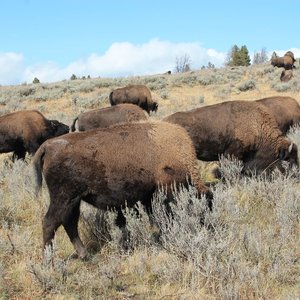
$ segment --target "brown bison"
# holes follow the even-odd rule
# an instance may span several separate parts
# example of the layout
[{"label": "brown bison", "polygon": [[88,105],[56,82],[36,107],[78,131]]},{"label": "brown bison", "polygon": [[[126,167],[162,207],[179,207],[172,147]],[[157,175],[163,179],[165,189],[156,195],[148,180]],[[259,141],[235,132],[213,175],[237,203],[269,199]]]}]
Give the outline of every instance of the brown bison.
[{"label": "brown bison", "polygon": [[290,70],[283,70],[280,77],[280,81],[284,82],[288,82],[293,76],[293,70],[289,69]]},{"label": "brown bison", "polygon": [[230,101],[191,110],[186,112],[178,112],[163,119],[169,122],[178,124],[184,127],[190,135],[196,148],[197,158],[206,161],[213,161],[218,160],[221,154],[228,155],[232,155],[243,161],[244,165],[243,172],[247,173],[269,171],[276,167],[281,167],[280,161],[284,160],[294,164],[298,165],[298,157],[296,145],[286,138],[279,129],[273,116],[269,114],[266,108],[262,105],[255,102],[239,101]]},{"label": "brown bison", "polygon": [[115,106],[92,110],[87,112],[82,113],[77,117],[74,120],[71,126],[71,132],[75,131],[75,124],[78,119],[78,131],[84,131],[89,130],[97,128],[104,128],[118,123],[122,123],[133,122],[143,120],[147,120],[147,116],[141,108],[135,105],[131,104],[120,104]]},{"label": "brown bison", "polygon": [[150,115],[150,111],[154,111],[156,112],[158,108],[158,104],[152,100],[152,98],[150,90],[144,85],[130,85],[125,87],[116,89],[111,92],[109,96],[110,103],[112,106],[115,105],[123,103],[129,103],[137,105],[143,109]]},{"label": "brown bison", "polygon": [[209,189],[203,184],[198,175],[196,155],[192,142],[185,130],[179,126],[163,122],[139,122],[115,125],[108,128],[72,133],[46,141],[39,149],[33,158],[37,177],[38,188],[42,183],[42,173],[49,189],[50,205],[43,222],[43,234],[44,246],[50,245],[58,226],[63,225],[80,258],[86,257],[87,253],[79,237],[77,228],[81,199],[101,209],[118,208],[126,204],[132,208],[139,199],[147,207],[151,206],[151,199],[153,194],[161,185],[166,187],[170,194],[172,184],[187,184],[187,177],[193,182],[200,193],[204,193],[211,197]]},{"label": "brown bison", "polygon": [[255,101],[264,105],[268,110],[269,113],[273,115],[276,121],[278,126],[285,135],[290,128],[290,127],[296,124],[300,123],[300,107],[298,103],[295,99],[291,97],[279,96],[273,96],[275,97],[270,97],[257,100]]},{"label": "brown bison", "polygon": [[273,57],[271,60],[271,64],[275,67],[282,67],[286,70],[290,70],[294,68],[295,68],[294,63],[295,63],[294,54],[290,51],[287,51],[283,57]]},{"label": "brown bison", "polygon": [[294,63],[296,61],[294,57],[294,55],[292,51],[288,51],[283,55],[285,56],[289,56],[293,59]]},{"label": "brown bison", "polygon": [[69,132],[69,127],[66,125],[55,120],[47,120],[39,111],[33,110],[24,110],[7,114],[0,117],[0,153],[4,153],[13,152],[13,159],[24,159],[27,151],[30,154],[34,154],[41,144],[46,140]]}]

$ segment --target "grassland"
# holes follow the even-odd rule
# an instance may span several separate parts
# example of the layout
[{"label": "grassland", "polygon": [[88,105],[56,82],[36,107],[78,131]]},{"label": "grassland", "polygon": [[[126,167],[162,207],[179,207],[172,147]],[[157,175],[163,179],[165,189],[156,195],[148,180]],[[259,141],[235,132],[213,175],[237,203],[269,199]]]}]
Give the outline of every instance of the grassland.
[{"label": "grassland", "polygon": [[[34,198],[34,182],[29,158],[12,164],[8,155],[1,154],[0,159],[0,299],[300,299],[300,175],[297,169],[287,175],[274,173],[272,179],[258,178],[243,178],[239,177],[240,163],[234,160],[223,159],[221,166],[226,179],[213,187],[215,202],[213,212],[206,211],[203,199],[198,199],[193,187],[176,191],[177,204],[173,206],[173,219],[169,218],[160,203],[164,196],[163,191],[154,198],[154,220],[150,220],[142,207],[138,207],[139,214],[129,209],[125,212],[128,220],[127,231],[131,238],[126,241],[113,221],[115,216],[113,212],[105,213],[83,204],[79,230],[92,255],[89,262],[71,258],[74,251],[64,231],[60,228],[56,235],[53,252],[47,251],[42,256],[42,219],[47,209],[49,199],[45,185],[41,198]],[[251,100],[276,95],[289,95],[300,101],[300,75],[299,66],[294,72],[294,77],[289,83],[281,83],[279,79],[281,70],[267,64],[258,66],[201,70],[180,74],[119,78],[99,78],[65,81],[48,84],[28,84],[0,87],[0,114],[22,109],[38,109],[49,118],[54,118],[69,124],[79,112],[95,108],[109,106],[108,95],[112,89],[131,83],[145,84],[151,89],[154,100],[159,103],[159,110],[151,118],[160,119],[173,112],[235,99]],[[300,128],[295,128],[289,135],[300,146]],[[206,179],[210,179],[206,165],[200,163],[199,169]],[[161,234],[157,237],[158,229]]]}]

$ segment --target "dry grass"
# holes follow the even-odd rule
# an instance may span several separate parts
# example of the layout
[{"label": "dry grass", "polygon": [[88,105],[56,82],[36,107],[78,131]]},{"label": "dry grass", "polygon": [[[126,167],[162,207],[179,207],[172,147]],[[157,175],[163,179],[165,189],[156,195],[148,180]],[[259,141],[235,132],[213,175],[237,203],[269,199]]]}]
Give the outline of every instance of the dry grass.
[{"label": "dry grass", "polygon": [[[34,198],[34,185],[29,156],[25,162],[10,163],[9,155],[0,156],[0,299],[300,299],[300,238],[300,178],[298,169],[286,176],[275,173],[273,179],[257,178],[240,178],[237,174],[240,167],[237,161],[223,159],[221,166],[225,178],[224,182],[216,182],[213,189],[215,199],[213,212],[207,211],[203,199],[199,199],[193,188],[179,190],[175,193],[177,202],[172,205],[172,219],[160,204],[164,196],[163,191],[157,195],[154,202],[154,215],[151,221],[142,208],[138,207],[139,214],[131,210],[125,210],[128,221],[126,241],[118,228],[114,226],[114,212],[102,213],[87,205],[82,206],[82,216],[80,224],[81,234],[93,255],[89,261],[72,260],[73,248],[64,231],[60,228],[56,234],[54,252],[46,252],[42,257],[42,219],[47,209],[49,198],[45,186],[41,198]],[[46,116],[70,123],[78,112],[92,108],[108,106],[108,94],[111,89],[132,82],[150,85],[155,100],[159,102],[159,112],[151,117],[159,119],[173,112],[234,99],[252,100],[277,94],[298,97],[300,81],[300,72],[296,69],[294,78],[283,89],[279,79],[281,70],[263,65],[246,68],[205,70],[173,75],[110,79],[99,79],[67,81],[50,84],[42,84],[0,88],[1,113],[24,108],[41,108]],[[209,171],[214,165],[199,163],[199,169],[207,182],[213,180]],[[289,135],[300,147],[300,130],[296,127]],[[106,230],[102,225],[105,220]]]}]

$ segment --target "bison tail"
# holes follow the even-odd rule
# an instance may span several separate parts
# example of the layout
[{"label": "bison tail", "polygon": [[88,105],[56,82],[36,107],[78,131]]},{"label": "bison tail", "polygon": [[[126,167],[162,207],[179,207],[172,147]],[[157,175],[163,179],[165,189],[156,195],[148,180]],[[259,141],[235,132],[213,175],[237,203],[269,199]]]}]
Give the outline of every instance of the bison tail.
[{"label": "bison tail", "polygon": [[78,119],[78,115],[73,121],[73,122],[70,128],[70,131],[73,132],[76,130],[75,125],[75,124]]},{"label": "bison tail", "polygon": [[35,154],[33,160],[33,166],[35,175],[36,189],[35,193],[36,197],[39,195],[42,186],[43,174],[42,176],[43,165],[44,161],[45,149],[42,145]]},{"label": "bison tail", "polygon": [[113,92],[114,91],[110,92],[109,97],[110,104],[113,106],[115,104],[113,100]]}]

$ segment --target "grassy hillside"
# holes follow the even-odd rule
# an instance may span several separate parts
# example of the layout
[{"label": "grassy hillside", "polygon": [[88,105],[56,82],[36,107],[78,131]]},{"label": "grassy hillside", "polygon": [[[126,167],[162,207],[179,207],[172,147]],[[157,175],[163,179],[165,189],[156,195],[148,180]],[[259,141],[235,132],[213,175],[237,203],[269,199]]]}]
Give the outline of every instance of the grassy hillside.
[{"label": "grassy hillside", "polygon": [[[104,213],[83,204],[80,225],[81,234],[92,255],[89,261],[73,259],[74,250],[64,230],[60,228],[56,234],[54,252],[46,251],[42,257],[42,219],[48,207],[49,198],[45,185],[41,197],[35,198],[33,176],[29,156],[25,162],[19,161],[12,164],[8,155],[1,154],[0,159],[0,299],[300,299],[300,178],[299,171],[295,170],[286,176],[276,173],[270,181],[263,178],[239,178],[241,164],[235,160],[222,159],[221,168],[227,180],[219,182],[213,188],[215,201],[213,213],[206,211],[203,199],[197,199],[193,187],[176,191],[177,204],[173,208],[173,218],[169,219],[160,203],[164,196],[163,192],[156,196],[154,202],[154,227],[142,207],[137,207],[140,213],[127,209],[129,240],[124,240],[120,231],[114,224],[114,212]],[[300,101],[300,73],[299,68],[294,71],[294,77],[289,83],[281,83],[279,79],[281,70],[268,65],[218,69],[207,69],[180,74],[122,78],[101,78],[66,81],[49,84],[29,84],[0,87],[0,114],[22,109],[38,109],[49,118],[54,118],[69,124],[79,112],[95,108],[109,106],[108,95],[112,89],[132,83],[146,84],[151,90],[154,100],[159,103],[158,112],[150,117],[159,119],[173,112],[235,99],[251,100],[276,95],[289,95]],[[296,128],[288,135],[300,146],[300,129]],[[201,163],[201,171],[206,167]],[[161,234],[158,241],[158,230]]]}]

